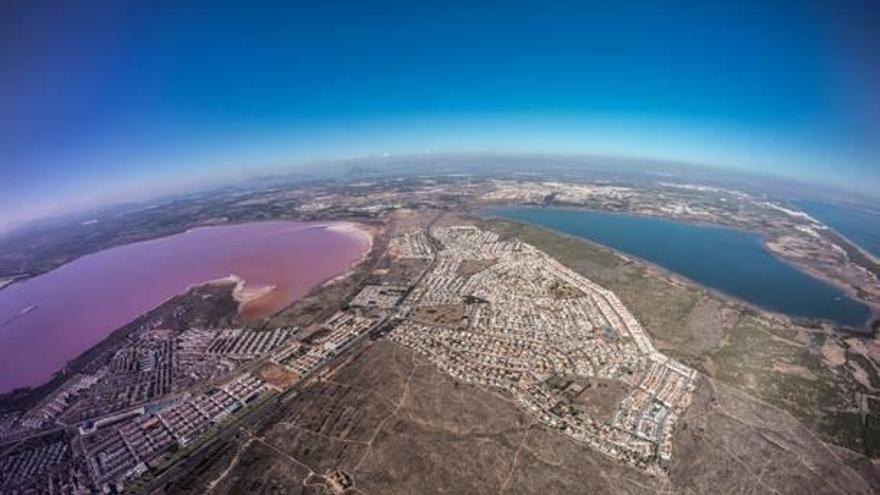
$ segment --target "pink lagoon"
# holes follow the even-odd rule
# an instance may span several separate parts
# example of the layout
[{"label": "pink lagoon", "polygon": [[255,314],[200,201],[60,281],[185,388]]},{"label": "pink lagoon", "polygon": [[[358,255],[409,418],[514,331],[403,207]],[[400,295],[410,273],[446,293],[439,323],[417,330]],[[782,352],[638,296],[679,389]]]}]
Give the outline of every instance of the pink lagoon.
[{"label": "pink lagoon", "polygon": [[0,290],[0,394],[25,386],[36,386],[46,382],[69,361],[99,342],[116,329],[192,285],[235,275],[245,281],[245,294],[261,296],[241,308],[246,317],[266,316],[287,306],[323,282],[343,273],[365,256],[370,247],[370,235],[353,224],[342,222],[295,222],[274,221],[198,228],[177,235],[112,248],[83,257],[47,273]]}]

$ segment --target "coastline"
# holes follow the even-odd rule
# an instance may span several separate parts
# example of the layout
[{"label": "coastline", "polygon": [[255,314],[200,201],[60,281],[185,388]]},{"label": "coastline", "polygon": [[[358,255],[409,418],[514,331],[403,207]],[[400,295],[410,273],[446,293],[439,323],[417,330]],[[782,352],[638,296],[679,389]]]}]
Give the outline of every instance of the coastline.
[{"label": "coastline", "polygon": [[115,243],[100,247],[78,256],[69,259],[50,269],[33,273],[14,275],[8,275],[0,279],[0,295],[3,290],[13,286],[18,283],[33,279],[45,274],[50,273],[78,260],[109,250],[135,244],[148,243],[162,240],[167,238],[192,232],[193,230],[252,224],[278,222],[284,222],[300,224],[306,227],[334,228],[334,223],[341,224],[352,224],[356,230],[361,230],[350,220],[313,220],[281,219],[275,219],[251,221],[216,223],[209,223],[194,225],[169,232],[164,232],[155,236],[148,236],[141,239]]},{"label": "coastline", "polygon": [[360,265],[364,263],[369,258],[373,251],[374,245],[374,234],[370,231],[368,226],[349,221],[344,221],[328,227],[328,229],[334,229],[355,237],[360,237],[362,241],[366,242],[366,246],[357,260],[353,261],[347,269],[338,275],[329,278],[314,287],[312,290],[320,289],[352,275]]},{"label": "coastline", "polygon": [[[467,213],[483,220],[500,220],[542,230],[603,249],[626,261],[639,263],[656,274],[674,283],[692,287],[715,296],[725,302],[742,307],[765,318],[790,324],[797,324],[797,321],[815,321],[824,326],[829,325],[834,328],[855,333],[860,335],[873,334],[872,327],[880,318],[880,308],[860,298],[853,298],[866,305],[869,311],[868,317],[861,327],[853,327],[837,323],[831,320],[816,318],[807,318],[770,310],[718,289],[707,286],[653,262],[632,254],[626,253],[596,241],[533,223],[485,214],[479,211],[487,207],[516,207],[545,208],[540,205],[527,205],[511,203],[497,203],[490,205],[485,205],[475,209],[467,209]],[[762,233],[739,228],[706,223],[690,222],[661,217],[622,212],[610,212],[574,206],[566,206],[565,209],[580,210],[647,218],[658,218],[673,222],[680,222],[689,224],[737,231],[759,236],[761,240],[761,246],[777,259],[811,276],[814,276],[803,267],[776,255],[764,245],[766,237]],[[822,278],[823,281],[849,294],[843,287]]]},{"label": "coastline", "polygon": [[[232,297],[238,304],[238,314],[241,315],[246,312],[248,305],[255,304],[261,299],[268,296],[276,289],[275,285],[248,287],[247,280],[234,273],[219,279],[210,280],[198,285],[219,285],[225,283],[233,284]],[[189,290],[195,286],[190,286],[185,290]]]},{"label": "coastline", "polygon": [[106,245],[97,247],[87,252],[70,258],[49,269],[31,273],[19,274],[0,275],[0,292],[20,282],[26,281],[54,271],[78,260],[109,250],[135,244],[155,242],[167,238],[188,233],[200,229],[204,229],[252,224],[282,222],[301,224],[306,227],[318,227],[329,228],[331,223],[354,223],[348,220],[336,220],[332,219],[320,220],[304,220],[293,218],[272,218],[274,219],[234,221],[219,223],[203,223],[191,225],[153,235],[147,235],[142,238],[110,242]]},{"label": "coastline", "polygon": [[[864,256],[880,266],[880,255],[869,251],[828,223],[817,218],[813,217],[821,224],[829,230],[848,243],[857,250]],[[880,217],[880,211],[876,211],[868,208],[852,204],[818,202],[840,208],[847,208]],[[793,203],[804,212],[802,206],[797,205],[797,200]]]},{"label": "coastline", "polygon": [[269,318],[292,306],[310,294],[327,286],[351,276],[361,264],[365,262],[371,254],[374,246],[373,235],[369,230],[369,226],[349,221],[333,221],[333,223],[325,222],[317,222],[314,227],[324,228],[356,238],[366,244],[359,257],[353,261],[340,273],[324,280],[313,286],[305,294],[262,314],[254,315],[247,315],[248,311],[258,307],[262,303],[266,303],[274,294],[276,287],[272,285],[251,288],[247,288],[247,281],[233,274],[221,280],[230,280],[236,283],[236,287],[233,292],[233,296],[239,304],[239,315],[248,320],[258,320],[264,318]]},{"label": "coastline", "polygon": [[[63,363],[56,371],[43,382],[29,385],[22,385],[0,393],[0,397],[6,396],[19,389],[37,390],[50,384],[60,377],[65,381],[71,376],[70,371],[71,365],[102,346],[120,331],[124,330],[144,316],[150,314],[167,303],[200,287],[213,286],[231,286],[231,296],[237,304],[236,314],[246,321],[270,317],[297,302],[311,292],[349,275],[370,256],[373,245],[373,237],[365,226],[348,221],[321,221],[299,222],[292,221],[290,223],[305,224],[307,228],[326,228],[355,238],[362,248],[359,256],[344,267],[340,273],[314,285],[304,294],[287,303],[272,306],[270,312],[258,314],[255,318],[249,317],[248,311],[273,298],[276,290],[276,285],[262,285],[250,286],[245,278],[234,273],[221,277],[189,283],[184,289],[165,298],[108,333],[97,343],[83,350]],[[148,242],[158,240],[169,236],[164,236],[147,241],[136,242]]]},{"label": "coastline", "polygon": [[[487,206],[542,208],[554,208],[589,211],[604,214],[656,219],[671,222],[677,222],[695,226],[729,230],[759,236],[763,248],[776,259],[793,267],[804,273],[833,286],[844,292],[848,297],[863,304],[868,307],[870,315],[864,327],[870,328],[873,323],[880,320],[880,302],[869,300],[861,295],[853,283],[843,283],[839,280],[831,277],[807,263],[800,263],[794,258],[787,257],[770,246],[778,239],[765,232],[744,227],[687,219],[672,218],[667,216],[645,213],[608,211],[576,205],[550,205],[503,203],[494,203]],[[841,234],[834,228],[810,216],[820,225],[846,242],[850,248],[854,249],[870,260],[880,264],[880,260],[867,252],[860,246]],[[866,270],[862,266],[856,263],[857,269]]]},{"label": "coastline", "polygon": [[783,262],[809,275],[814,278],[822,281],[839,289],[852,299],[861,303],[868,307],[869,311],[869,318],[865,325],[867,329],[875,322],[880,320],[880,304],[867,300],[861,296],[853,285],[841,285],[821,271],[816,269],[809,265],[797,263],[783,256],[778,255],[776,251],[767,246],[766,240],[761,244],[771,255]]},{"label": "coastline", "polygon": [[130,327],[139,320],[153,313],[164,305],[201,287],[230,285],[235,282],[229,277],[215,279],[188,285],[184,290],[168,297],[112,331],[100,341],[71,358],[59,369],[54,372],[52,376],[42,383],[31,385],[23,385],[10,390],[0,392],[0,399],[3,399],[23,389],[30,393],[42,389],[58,380],[58,384],[49,393],[75,375],[78,371],[71,372],[70,367],[77,365],[80,360],[104,346],[115,337],[132,332]]}]

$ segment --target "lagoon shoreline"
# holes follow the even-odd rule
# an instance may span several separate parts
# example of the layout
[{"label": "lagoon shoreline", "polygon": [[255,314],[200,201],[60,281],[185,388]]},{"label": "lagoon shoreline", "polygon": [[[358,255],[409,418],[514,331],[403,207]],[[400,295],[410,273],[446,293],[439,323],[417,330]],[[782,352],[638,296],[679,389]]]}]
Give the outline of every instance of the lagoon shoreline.
[{"label": "lagoon shoreline", "polygon": [[[546,230],[550,232],[606,249],[623,259],[634,260],[662,275],[679,283],[689,284],[745,307],[768,318],[797,322],[830,325],[838,329],[859,334],[873,333],[880,322],[880,307],[852,294],[843,287],[826,278],[814,273],[806,267],[779,256],[766,246],[767,238],[765,234],[744,228],[704,222],[695,222],[652,215],[641,215],[629,212],[611,212],[570,205],[566,206],[506,203],[492,203],[469,209],[469,213],[483,219],[491,219],[495,218]],[[547,209],[588,213],[606,216],[621,216],[636,219],[654,220],[697,227],[705,227],[746,234],[757,237],[760,241],[760,247],[777,261],[842,292],[852,300],[862,304],[866,310],[865,322],[857,326],[825,318],[794,314],[766,307],[728,292],[721,288],[713,287],[637,254],[628,252],[598,240],[567,232],[536,222],[495,214],[490,211],[499,209],[520,209],[543,210]]]},{"label": "lagoon shoreline", "polygon": [[[3,348],[16,350],[15,355],[3,359],[7,383],[2,387],[4,393],[22,387],[36,387],[51,380],[55,372],[108,337],[112,332],[194,287],[223,279],[239,288],[236,295],[243,311],[272,295],[272,301],[257,319],[270,315],[287,307],[316,287],[356,266],[370,249],[370,243],[354,224],[347,225],[347,231],[331,230],[334,222],[292,222],[276,221],[234,225],[230,230],[218,230],[228,226],[216,226],[117,247],[91,254],[21,284],[15,284],[0,292],[0,309],[9,314],[17,313],[21,307],[39,303],[40,310],[31,312],[0,332]],[[33,346],[37,340],[56,344],[46,355],[44,346]],[[142,293],[157,293],[164,292],[164,297],[141,297]],[[41,380],[36,378],[37,368],[46,370]],[[71,314],[64,306],[66,300],[72,301]],[[100,275],[102,265],[108,268],[107,277]],[[191,280],[178,286],[176,280],[186,278]],[[136,263],[131,256],[147,256]],[[41,359],[29,359],[35,352],[39,352]],[[48,296],[59,287],[61,295]],[[90,329],[85,332],[78,330],[85,325]],[[89,299],[91,293],[104,295]],[[86,346],[74,345],[82,340]],[[43,329],[34,333],[29,328]]]}]

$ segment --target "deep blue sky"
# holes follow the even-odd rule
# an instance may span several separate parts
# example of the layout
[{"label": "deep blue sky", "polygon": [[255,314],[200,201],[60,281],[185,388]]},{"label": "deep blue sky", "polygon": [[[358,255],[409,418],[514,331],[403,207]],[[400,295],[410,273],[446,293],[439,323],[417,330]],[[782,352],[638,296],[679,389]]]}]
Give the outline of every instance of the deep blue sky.
[{"label": "deep blue sky", "polygon": [[185,2],[49,2],[5,0],[0,13],[0,223],[56,208],[153,192],[160,185],[250,173],[304,160],[389,152],[450,151],[558,151],[676,158],[789,176],[863,190],[880,185],[880,12],[876,2],[621,2],[365,2],[198,2],[201,6],[184,6]]}]

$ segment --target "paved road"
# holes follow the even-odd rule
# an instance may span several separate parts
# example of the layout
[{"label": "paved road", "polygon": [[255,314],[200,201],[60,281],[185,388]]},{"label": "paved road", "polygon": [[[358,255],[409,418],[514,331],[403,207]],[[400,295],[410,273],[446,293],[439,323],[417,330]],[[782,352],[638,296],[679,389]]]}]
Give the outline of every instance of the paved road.
[{"label": "paved road", "polygon": [[[332,358],[303,376],[296,384],[262,404],[248,411],[214,434],[213,438],[164,471],[145,486],[144,493],[155,493],[169,482],[190,472],[194,466],[198,464],[202,456],[219,442],[226,442],[242,429],[255,425],[277,406],[285,401],[294,397],[300,392],[300,388],[312,378],[325,370],[330,369],[348,355],[348,352],[380,331],[395,312],[390,310],[387,315],[375,324],[371,328],[342,347],[338,351]],[[419,284],[435,265],[437,260],[436,251],[436,242],[430,234],[430,229],[433,225],[443,214],[436,215],[423,229],[434,250],[434,255],[430,263],[421,273],[412,285],[414,287]]]}]

